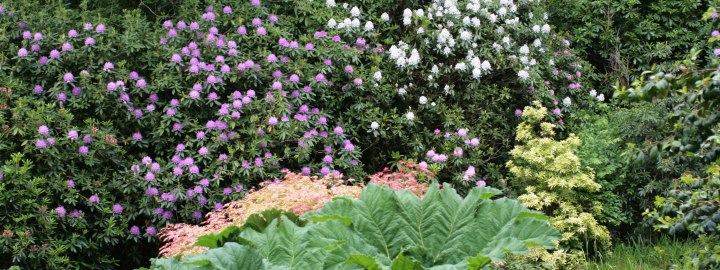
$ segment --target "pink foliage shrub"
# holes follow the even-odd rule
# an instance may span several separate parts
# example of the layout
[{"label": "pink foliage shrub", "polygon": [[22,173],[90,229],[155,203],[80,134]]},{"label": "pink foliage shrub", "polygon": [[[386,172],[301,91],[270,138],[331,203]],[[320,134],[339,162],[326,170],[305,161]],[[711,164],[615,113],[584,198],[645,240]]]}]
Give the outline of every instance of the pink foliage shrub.
[{"label": "pink foliage shrub", "polygon": [[282,181],[270,182],[264,182],[259,189],[250,191],[244,199],[225,204],[223,210],[211,212],[206,215],[207,219],[200,225],[182,224],[170,224],[161,230],[160,237],[166,244],[159,250],[162,256],[169,256],[192,254],[203,252],[206,248],[193,246],[197,237],[213,232],[219,232],[232,225],[241,226],[249,216],[267,209],[275,208],[292,211],[298,215],[321,208],[325,203],[338,196],[348,196],[357,198],[362,190],[362,186],[353,186],[345,185],[341,175],[335,174],[328,174],[322,178],[306,176],[292,173],[288,173]]},{"label": "pink foliage shrub", "polygon": [[[225,204],[222,210],[208,213],[204,222],[198,225],[180,223],[176,224],[171,224],[161,229],[160,238],[166,243],[160,250],[160,255],[169,257],[179,255],[195,254],[204,252],[207,248],[194,246],[197,237],[210,233],[219,232],[230,226],[241,226],[250,215],[269,209],[275,208],[291,211],[299,215],[318,209],[335,197],[342,196],[358,198],[362,190],[362,185],[349,186],[346,182],[354,182],[353,178],[346,181],[338,174],[329,174],[321,178],[314,176],[305,176],[289,172],[282,181],[262,182],[258,190],[252,190],[241,200]],[[421,196],[425,193],[428,188],[427,182],[419,182],[418,179],[425,180],[434,179],[435,175],[430,171],[421,167],[413,162],[402,162],[398,173],[386,169],[371,176],[369,183],[389,186],[395,190],[406,189]]]},{"label": "pink foliage shrub", "polygon": [[435,178],[435,173],[412,161],[399,161],[399,172],[393,172],[386,168],[382,171],[374,174],[370,177],[370,183],[374,183],[380,185],[385,185],[395,190],[405,189],[411,191],[421,197],[427,190],[429,181]]}]

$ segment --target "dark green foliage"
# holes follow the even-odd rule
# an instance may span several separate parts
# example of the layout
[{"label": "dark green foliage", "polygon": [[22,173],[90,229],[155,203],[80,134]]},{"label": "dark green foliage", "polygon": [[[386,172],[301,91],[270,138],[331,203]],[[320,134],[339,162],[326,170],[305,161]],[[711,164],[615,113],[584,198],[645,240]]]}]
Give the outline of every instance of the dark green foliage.
[{"label": "dark green foliage", "polygon": [[594,65],[600,74],[604,74],[605,79],[600,81],[598,86],[602,89],[618,80],[623,85],[628,85],[643,71],[655,65],[666,70],[672,67],[674,61],[683,59],[689,49],[703,42],[706,38],[699,34],[704,25],[700,19],[703,12],[707,10],[708,4],[706,0],[668,0],[652,1],[640,0],[618,1],[604,0],[600,1],[590,0],[548,0],[549,8],[552,12],[550,19],[559,31],[568,33],[586,59]]},{"label": "dark green foliage", "polygon": [[[671,184],[664,195],[656,197],[654,210],[644,213],[658,221],[656,228],[666,230],[672,234],[680,235],[689,234],[695,237],[699,244],[696,251],[687,258],[694,268],[713,269],[720,267],[720,245],[718,245],[718,226],[720,219],[720,166],[718,166],[720,151],[720,142],[719,138],[720,112],[716,109],[720,101],[720,73],[716,68],[720,62],[720,50],[716,49],[707,51],[697,49],[690,52],[686,59],[678,63],[674,69],[667,72],[655,70],[642,74],[647,75],[634,82],[631,88],[621,88],[617,95],[632,100],[643,100],[672,99],[676,100],[673,112],[667,115],[665,127],[668,133],[656,150],[663,156],[675,157],[682,162],[687,172]],[[719,26],[717,8],[711,7],[703,17],[710,30]],[[717,32],[709,33],[705,33],[710,44],[717,44],[718,38]]]},{"label": "dark green foliage", "polygon": [[634,235],[648,229],[648,224],[642,225],[642,212],[653,205],[654,197],[664,191],[671,180],[680,175],[681,166],[676,159],[669,157],[661,157],[657,149],[657,144],[667,134],[664,128],[665,118],[670,109],[670,99],[662,102],[633,104],[626,108],[618,108],[595,115],[586,114],[581,117],[586,122],[578,128],[578,135],[583,142],[578,151],[578,156],[585,166],[590,166],[595,172],[596,181],[603,187],[599,193],[591,195],[594,200],[602,205],[602,214],[597,216],[598,221],[608,226],[622,238],[626,235]]}]

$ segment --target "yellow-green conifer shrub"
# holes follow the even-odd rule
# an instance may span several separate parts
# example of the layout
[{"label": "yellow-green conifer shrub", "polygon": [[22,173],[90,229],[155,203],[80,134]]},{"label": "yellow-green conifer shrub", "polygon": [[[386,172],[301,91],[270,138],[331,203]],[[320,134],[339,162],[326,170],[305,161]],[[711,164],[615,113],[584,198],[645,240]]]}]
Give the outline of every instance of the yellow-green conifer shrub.
[{"label": "yellow-green conifer shrub", "polygon": [[529,208],[544,212],[552,217],[551,223],[563,234],[563,239],[559,243],[562,248],[577,249],[590,246],[597,247],[608,247],[611,243],[611,238],[607,228],[599,224],[593,216],[603,211],[600,206],[591,202],[585,194],[599,191],[601,186],[594,181],[594,172],[589,168],[582,166],[578,157],[575,153],[581,142],[577,136],[570,134],[566,140],[555,140],[554,124],[542,121],[548,113],[547,108],[543,107],[536,101],[533,105],[525,107],[522,116],[524,121],[517,127],[516,145],[510,153],[513,159],[505,164],[514,177],[512,183],[517,189],[524,191],[517,199]]}]

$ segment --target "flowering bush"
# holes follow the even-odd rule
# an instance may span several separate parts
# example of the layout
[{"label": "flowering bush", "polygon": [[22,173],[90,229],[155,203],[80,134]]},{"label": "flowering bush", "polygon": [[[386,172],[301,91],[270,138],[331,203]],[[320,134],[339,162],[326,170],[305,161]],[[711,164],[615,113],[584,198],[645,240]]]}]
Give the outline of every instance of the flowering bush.
[{"label": "flowering bush", "polygon": [[[407,153],[406,158],[436,166],[435,170],[442,181],[451,181],[466,188],[490,181],[493,185],[501,176],[501,166],[512,143],[511,136],[517,123],[516,110],[525,106],[532,100],[540,100],[553,109],[552,119],[561,124],[572,119],[571,114],[576,107],[585,107],[606,97],[592,94],[586,82],[589,67],[575,56],[568,41],[553,34],[541,1],[432,1],[422,8],[407,8],[395,17],[383,13],[373,24],[355,22],[368,17],[365,13],[340,17],[334,17],[328,21],[328,26],[345,35],[366,32],[376,26],[392,30],[369,34],[363,42],[369,44],[388,44],[380,62],[372,62],[371,70],[375,70],[367,88],[372,89],[372,95],[366,95],[375,102],[391,105],[393,114],[389,118],[370,109],[370,115],[353,112],[354,117],[363,116],[360,122],[370,127],[371,135],[393,144],[371,145],[365,148],[366,153],[382,157],[389,152],[377,152],[387,149]],[[413,149],[412,154],[403,149]]]},{"label": "flowering bush", "polygon": [[[353,55],[341,44],[318,33],[301,37],[306,42],[300,49],[285,28],[278,16],[253,1],[235,12],[228,6],[214,12],[211,7],[194,21],[171,23],[153,31],[137,12],[127,12],[119,29],[110,24],[83,21],[77,12],[58,6],[54,13],[31,2],[3,11],[2,21],[11,53],[3,52],[3,61],[14,67],[3,74],[3,93],[3,156],[18,153],[36,163],[27,177],[43,177],[55,184],[39,207],[48,209],[37,214],[40,218],[58,217],[57,235],[46,234],[50,239],[31,240],[26,246],[53,243],[54,257],[70,256],[60,268],[76,266],[82,262],[97,267],[141,259],[120,260],[120,256],[147,256],[153,253],[139,250],[96,256],[95,252],[139,242],[158,244],[154,237],[160,227],[172,221],[200,222],[204,212],[224,207],[222,203],[242,197],[245,185],[279,176],[283,167],[293,167],[305,174],[328,174],[339,168],[351,175],[363,172],[358,160],[360,152],[338,121],[314,106],[316,93],[332,86],[329,73],[333,61],[341,62]],[[50,261],[39,258],[13,244],[3,248],[3,254],[12,254],[14,261],[24,266],[49,267]],[[21,179],[8,171],[8,192],[23,188]],[[3,210],[3,219],[25,211],[34,212],[34,205],[24,205],[23,211]],[[34,8],[60,23],[49,22],[27,14]],[[5,229],[16,233],[29,223],[22,221],[6,225]],[[257,16],[247,28],[235,19]],[[338,55],[334,60],[322,56]]]},{"label": "flowering bush", "polygon": [[[13,233],[42,230],[28,219],[16,218],[18,213],[57,222],[38,238],[11,239],[0,255],[14,258],[12,262],[33,268],[114,267],[121,262],[129,267],[145,262],[141,258],[160,243],[154,234],[169,222],[199,223],[204,214],[244,195],[246,187],[268,180],[280,179],[289,169],[307,175],[343,174],[356,179],[383,168],[396,152],[445,181],[464,188],[494,183],[501,175],[517,117],[514,111],[535,98],[554,108],[552,121],[561,124],[571,121],[574,108],[588,106],[605,96],[591,94],[585,83],[589,69],[573,54],[568,41],[553,35],[542,7],[538,2],[487,1],[411,3],[401,12],[380,13],[390,2],[354,6],[327,1],[250,2],[216,2],[200,11],[197,1],[189,1],[166,13],[174,17],[157,23],[146,19],[147,10],[128,9],[119,15],[89,8],[97,3],[65,6],[59,3],[42,4],[37,1],[14,1],[0,10],[0,42],[5,45],[0,54],[0,156],[31,160],[32,166],[19,175],[11,172],[20,161],[3,159],[2,173],[8,176],[3,191],[11,195],[24,188],[23,181],[36,178],[51,184],[44,198],[1,209],[4,229]],[[47,244],[60,261],[42,259],[34,246]],[[124,252],[104,252],[121,248]]]}]

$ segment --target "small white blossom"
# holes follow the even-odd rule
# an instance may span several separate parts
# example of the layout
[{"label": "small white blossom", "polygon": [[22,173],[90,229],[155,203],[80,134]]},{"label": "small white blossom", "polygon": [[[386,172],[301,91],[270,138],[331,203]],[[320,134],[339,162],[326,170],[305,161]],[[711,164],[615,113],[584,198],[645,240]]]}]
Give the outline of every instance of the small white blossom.
[{"label": "small white blossom", "polygon": [[537,25],[535,25],[532,27],[532,31],[536,33],[540,33],[541,31],[541,26]]},{"label": "small white blossom", "polygon": [[490,63],[486,60],[484,61],[483,61],[481,65],[481,69],[487,71],[487,70],[491,70],[492,68]]},{"label": "small white blossom", "polygon": [[550,25],[546,24],[543,25],[541,30],[543,34],[548,34],[550,31]]},{"label": "small white blossom", "polygon": [[406,89],[401,87],[402,88],[400,88],[397,90],[399,95],[401,95],[401,96],[406,94],[407,93]]},{"label": "small white blossom", "polygon": [[423,27],[419,27],[417,30],[417,34],[421,34],[424,33],[424,28]]},{"label": "small white blossom", "polygon": [[423,105],[427,103],[428,99],[427,101],[427,97],[423,96],[422,95],[419,99],[419,104]]},{"label": "small white blossom", "polygon": [[592,97],[596,97],[597,95],[597,91],[595,89],[591,89],[593,90],[590,90],[589,95]]},{"label": "small white blossom", "polygon": [[540,39],[535,39],[533,43],[533,46],[537,47],[541,47],[542,45],[542,43]]},{"label": "small white blossom", "polygon": [[407,120],[412,121],[414,120],[415,116],[413,112],[408,112],[405,117],[406,117]]},{"label": "small white blossom", "polygon": [[526,56],[521,56],[520,59],[521,63],[525,65],[527,65],[529,62],[529,58]]},{"label": "small white blossom", "polygon": [[572,103],[570,97],[565,97],[563,100],[563,105],[567,107],[571,106]]},{"label": "small white blossom", "polygon": [[470,39],[472,37],[472,33],[468,31],[465,31],[465,30],[460,33],[460,37],[461,39],[466,41]]},{"label": "small white blossom", "polygon": [[527,80],[528,79],[530,75],[529,74],[526,70],[520,70],[517,75],[523,80]]},{"label": "small white blossom", "polygon": [[528,54],[529,52],[529,47],[526,45],[524,45],[520,47],[519,52],[521,54]]},{"label": "small white blossom", "polygon": [[335,7],[336,5],[336,4],[335,0],[326,0],[326,3],[327,7]]},{"label": "small white blossom", "polygon": [[499,17],[495,14],[490,14],[488,17],[488,18],[491,23],[495,23],[497,21],[497,17]]},{"label": "small white blossom", "polygon": [[379,71],[377,71],[373,74],[373,78],[377,81],[380,81],[382,79],[382,75],[381,71],[377,70]]},{"label": "small white blossom", "polygon": [[382,13],[381,15],[381,19],[382,21],[386,21],[390,20],[388,13]]},{"label": "small white blossom", "polygon": [[360,11],[358,7],[353,7],[350,12],[351,16],[354,17],[358,17],[360,15]]},{"label": "small white blossom", "polygon": [[420,59],[419,52],[415,49],[414,48],[411,52],[411,54],[410,58],[407,59],[409,65],[416,65],[419,63]]},{"label": "small white blossom", "polygon": [[412,10],[408,9],[410,8],[405,8],[407,9],[404,9],[403,13],[403,17],[411,17],[412,15]]},{"label": "small white blossom", "polygon": [[378,122],[374,121],[372,122],[371,122],[370,126],[372,130],[375,130],[379,128],[379,126]]},{"label": "small white blossom", "polygon": [[371,21],[367,21],[364,27],[365,30],[368,31],[372,31],[374,29],[374,25]]},{"label": "small white blossom", "polygon": [[359,19],[355,18],[356,19],[353,19],[350,25],[354,28],[355,28],[359,27],[361,23],[360,23]]},{"label": "small white blossom", "polygon": [[605,99],[604,94],[600,94],[597,96],[597,100],[601,102],[603,102]]},{"label": "small white blossom", "polygon": [[337,24],[337,22],[333,19],[331,18],[328,22],[328,27],[331,28],[335,28],[335,27]]}]

